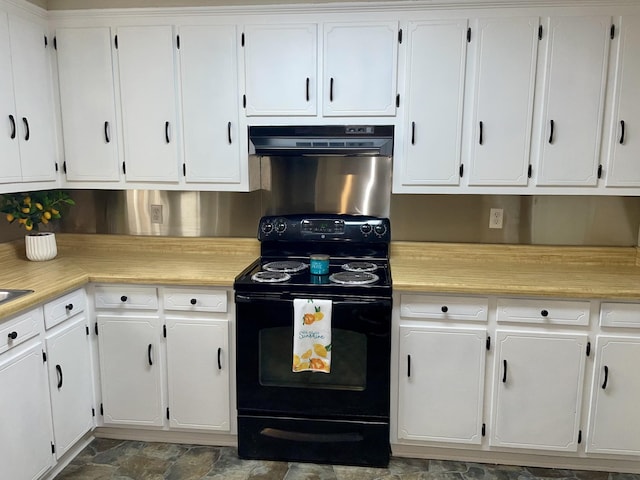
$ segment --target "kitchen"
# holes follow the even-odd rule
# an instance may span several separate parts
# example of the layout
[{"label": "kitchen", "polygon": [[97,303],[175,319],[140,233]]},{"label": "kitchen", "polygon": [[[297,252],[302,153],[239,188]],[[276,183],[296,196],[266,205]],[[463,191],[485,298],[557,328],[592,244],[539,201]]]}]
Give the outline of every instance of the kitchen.
[{"label": "kitchen", "polygon": [[[249,150],[248,126],[294,123],[298,125],[395,125],[392,187],[389,197],[389,217],[393,223],[390,255],[394,281],[394,335],[407,330],[409,338],[427,338],[423,333],[440,334],[443,327],[467,333],[470,330],[496,339],[505,331],[499,323],[506,322],[510,329],[523,334],[516,338],[528,338],[525,334],[552,327],[532,327],[521,332],[514,320],[500,320],[496,309],[503,306],[508,314],[513,307],[502,297],[521,296],[523,301],[531,301],[530,297],[588,299],[587,323],[570,324],[560,320],[559,327],[546,333],[563,336],[580,334],[575,342],[581,345],[584,334],[594,341],[602,332],[612,334],[618,331],[599,328],[599,312],[606,307],[633,308],[638,292],[634,284],[639,213],[632,170],[624,160],[612,164],[617,145],[632,146],[632,120],[626,120],[626,141],[618,143],[622,136],[616,114],[631,102],[613,100],[631,90],[604,87],[624,84],[614,79],[624,57],[619,34],[609,41],[610,25],[606,26],[606,36],[598,37],[608,50],[600,56],[599,73],[610,77],[608,83],[599,78],[596,89],[602,95],[595,116],[595,124],[588,124],[600,133],[589,148],[599,153],[583,166],[578,160],[588,157],[588,152],[570,156],[580,172],[574,178],[557,179],[563,172],[545,170],[541,145],[561,145],[563,130],[567,128],[557,117],[553,118],[555,130],[552,136],[541,99],[553,96],[544,92],[544,53],[549,57],[548,37],[538,38],[540,24],[544,33],[550,24],[549,17],[559,13],[572,16],[571,4],[555,12],[517,4],[517,18],[536,17],[535,25],[529,24],[529,43],[522,43],[530,49],[535,38],[536,54],[530,53],[528,75],[523,83],[528,87],[526,112],[530,120],[522,129],[525,133],[516,147],[521,152],[526,145],[526,162],[519,161],[512,172],[511,165],[482,165],[488,161],[481,153],[472,153],[477,146],[492,146],[491,122],[461,112],[473,111],[474,115],[489,115],[480,102],[476,108],[472,100],[480,101],[486,97],[461,94],[461,88],[486,79],[479,72],[475,28],[494,16],[511,18],[513,9],[482,10],[483,5],[454,9],[455,2],[448,3],[445,16],[441,9],[429,9],[424,5],[394,3],[395,24],[404,27],[404,43],[397,41],[398,29],[393,30],[394,49],[384,50],[389,42],[381,44],[381,52],[389,51],[392,64],[397,61],[397,80],[394,67],[384,91],[388,101],[382,107],[367,101],[373,98],[373,89],[354,114],[353,105],[327,105],[332,83],[337,101],[341,78],[302,73],[303,108],[312,103],[313,113],[296,111],[299,101],[286,105],[289,110],[275,117],[274,109],[279,107],[268,102],[273,92],[263,92],[240,73],[256,67],[263,78],[270,70],[259,45],[272,45],[280,29],[268,28],[252,10],[246,20],[239,21],[237,15],[248,15],[238,6],[216,12],[203,7],[184,12],[179,23],[171,11],[157,11],[150,19],[145,10],[119,13],[86,11],[67,13],[52,7],[47,14],[51,32],[56,31],[56,54],[49,50],[53,69],[66,64],[66,74],[61,69],[53,78],[60,92],[55,102],[61,101],[61,120],[56,126],[58,151],[53,157],[61,164],[53,179],[17,183],[25,191],[56,186],[71,188],[77,204],[70,212],[61,227],[59,258],[49,264],[72,278],[70,285],[60,290],[42,284],[46,277],[38,279],[37,297],[24,298],[2,306],[0,311],[9,320],[21,305],[25,308],[52,300],[74,287],[83,287],[89,281],[89,297],[97,298],[95,288],[108,288],[115,283],[157,286],[156,296],[172,286],[213,286],[229,290],[236,275],[259,255],[259,245],[254,241],[260,217],[281,205],[278,195],[265,180],[259,160],[243,154]],[[391,395],[392,443],[394,454],[422,457],[423,455],[448,455],[450,459],[482,456],[487,461],[538,462],[549,466],[575,457],[575,463],[585,468],[612,464],[609,468],[617,471],[636,471],[633,454],[586,454],[577,436],[586,435],[590,385],[596,381],[585,380],[596,373],[592,355],[586,364],[577,364],[586,383],[574,393],[580,400],[574,408],[580,421],[571,424],[572,440],[567,448],[573,454],[559,456],[553,450],[529,443],[527,447],[509,445],[492,434],[499,422],[489,397],[502,398],[488,389],[503,372],[481,369],[486,389],[476,392],[473,407],[487,412],[474,418],[474,427],[486,431],[488,438],[475,437],[471,441],[439,440],[433,435],[404,429],[393,423],[414,415],[412,403],[398,405],[397,395]],[[458,85],[447,102],[458,105],[452,120],[428,140],[429,151],[455,146],[453,154],[441,151],[438,158],[454,158],[453,164],[432,164],[426,172],[415,159],[429,156],[423,152],[411,152],[411,145],[425,149],[422,138],[427,139],[421,123],[438,121],[413,117],[430,109],[412,110],[413,101],[403,99],[419,98],[406,69],[420,61],[407,48],[432,31],[452,36],[440,54],[452,60],[446,71],[459,81],[452,84],[449,77],[439,79],[444,85]],[[65,109],[72,104],[70,94],[82,98],[82,85],[74,83],[73,56],[62,54],[67,48],[90,45],[93,38],[104,49],[106,39],[107,58],[115,60],[108,68],[112,88],[120,102],[106,102],[115,113],[112,118],[123,121],[101,119],[98,141],[104,147],[116,147],[106,157],[99,156],[95,146],[95,158],[82,158],[80,162],[73,155],[79,139],[93,139],[89,134],[68,136],[70,130],[63,126],[70,124],[81,128],[90,123],[84,110],[79,118]],[[189,49],[190,39],[211,39],[204,25],[212,19],[202,15],[216,13],[215,22],[226,33],[232,25],[234,47],[253,49],[231,59],[235,76],[231,82],[239,91],[230,107],[221,107],[184,95],[186,83],[197,92],[197,79],[186,65],[201,65],[197,51]],[[132,68],[150,53],[134,49],[124,53],[142,32],[148,33],[177,56],[177,39],[172,32],[180,31],[179,69],[173,69],[175,59],[168,62],[173,75],[162,75],[163,82],[171,76],[169,89],[175,102],[155,102],[171,110],[153,113]],[[328,46],[345,31],[341,16],[355,7],[332,5],[329,11],[308,13],[295,6],[263,7],[260,13],[291,16],[285,24],[297,27],[290,30],[311,42],[315,55],[310,63],[321,72],[333,66],[322,59],[328,50],[316,49],[315,44]],[[237,112],[231,121],[224,118],[221,148],[232,147],[237,163],[212,172],[210,165],[199,165],[197,159],[198,140],[186,138],[199,130],[190,128],[185,108],[197,108],[201,102],[205,111]],[[171,274],[160,269],[147,270],[142,259],[151,260],[140,252],[159,241],[159,247],[193,256],[207,238],[221,241],[227,247],[232,246],[234,254],[220,260],[219,273],[207,262],[198,268],[184,258],[185,266],[173,260],[169,263]],[[159,146],[130,140],[148,136],[133,123],[140,108],[150,115],[165,116],[159,124],[163,128]],[[377,25],[382,38],[389,38],[389,23],[380,20],[389,16],[389,4],[357,5],[358,21]],[[619,29],[635,18],[631,15],[638,12],[623,3],[614,10],[598,7],[597,2],[588,2],[601,33],[605,31],[600,18],[608,16]],[[406,349],[411,349],[411,344],[392,343],[392,392],[404,392],[411,384],[403,384],[399,371],[405,373]],[[470,324],[463,317],[455,315],[451,302],[457,300],[462,305],[482,299],[480,310],[486,311],[485,323]],[[73,254],[83,250],[89,255],[118,248],[130,269]],[[449,249],[431,242],[466,243],[475,253],[479,266],[458,264],[450,256],[470,256],[470,252],[453,245]],[[20,242],[24,232],[4,226],[0,234],[8,246]],[[502,210],[503,228],[488,228],[491,209]],[[432,312],[424,304],[437,301],[451,310],[442,324],[442,313]],[[104,307],[102,314],[92,300],[86,312],[101,315],[106,320],[114,316],[114,310]],[[143,160],[140,150],[156,149],[152,169]],[[28,266],[29,278],[35,280],[38,271],[44,275],[47,264]],[[78,244],[86,233],[104,234],[94,236],[95,246]],[[552,245],[543,249],[543,262],[526,245]],[[613,257],[588,247],[615,247]],[[324,32],[322,22],[335,27],[338,37],[330,37],[328,28]],[[148,90],[152,99],[167,98],[165,92]],[[504,172],[503,178],[491,179],[482,176],[488,172]],[[570,265],[586,263],[585,267],[565,266],[559,258],[566,253]],[[489,360],[498,355],[491,350],[481,359],[490,368]],[[507,36],[511,22],[497,22],[506,29],[498,31]],[[233,443],[233,428],[225,427],[231,434],[221,441]],[[620,331],[633,340],[633,326]],[[246,45],[242,47],[241,28],[245,22]],[[156,307],[156,317],[172,316]],[[69,42],[69,38],[79,34],[85,41]],[[66,258],[75,258],[76,267],[64,263]],[[416,9],[424,16],[423,20],[412,18]],[[241,68],[255,54],[255,64]],[[224,243],[225,239],[241,237],[242,241]],[[22,121],[17,124],[19,135],[24,135]],[[550,268],[543,280],[535,275]],[[161,395],[160,407],[166,404],[166,392]],[[176,127],[182,114],[184,131]],[[112,72],[119,72],[121,81],[114,81]],[[153,222],[159,208],[162,222]],[[426,242],[416,251],[412,242]],[[231,305],[226,312],[233,327]],[[183,96],[176,96],[177,85],[181,85]],[[158,29],[167,22],[177,27]],[[434,144],[434,138],[443,138],[441,146]],[[623,173],[619,175],[614,165],[622,165]],[[250,39],[263,34],[262,43]],[[224,249],[207,244],[207,247],[220,252]],[[112,45],[117,30],[118,48]],[[588,257],[598,255],[602,264]],[[489,264],[503,265],[489,271]],[[500,60],[487,56],[489,64]],[[272,79],[278,85],[288,79]],[[428,178],[431,173],[440,175],[438,178]],[[588,249],[573,249],[572,246],[584,246]],[[471,25],[471,41],[466,39]],[[537,59],[538,69],[530,66]],[[496,39],[488,36],[487,45]],[[243,95],[246,95],[246,107],[243,107]],[[513,245],[522,245],[523,249],[514,249]],[[233,406],[235,398],[226,399]],[[606,282],[588,278],[605,278]],[[348,46],[358,49],[357,42]],[[180,243],[169,240],[180,237]],[[149,67],[150,75],[158,74]],[[501,255],[509,255],[509,263]],[[231,153],[221,153],[227,159]]]}]

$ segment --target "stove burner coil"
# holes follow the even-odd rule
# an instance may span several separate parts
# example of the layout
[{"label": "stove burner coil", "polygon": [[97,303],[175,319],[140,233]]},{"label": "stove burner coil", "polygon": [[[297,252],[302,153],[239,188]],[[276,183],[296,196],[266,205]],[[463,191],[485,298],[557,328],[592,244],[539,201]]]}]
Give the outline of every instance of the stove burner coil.
[{"label": "stove burner coil", "polygon": [[292,277],[287,273],[283,272],[261,271],[252,275],[251,280],[261,283],[275,283],[288,281]]},{"label": "stove burner coil", "polygon": [[357,261],[355,262],[350,262],[342,265],[342,269],[347,271],[354,272],[372,272],[377,269],[377,265],[373,263],[364,261]]},{"label": "stove burner coil", "polygon": [[366,272],[362,272],[344,271],[330,275],[329,280],[334,283],[342,284],[347,285],[362,285],[374,283],[378,281],[379,277],[372,273]]},{"label": "stove burner coil", "polygon": [[266,271],[271,272],[275,272],[294,273],[299,272],[307,268],[307,264],[299,261],[295,261],[278,261],[266,263],[262,268]]}]

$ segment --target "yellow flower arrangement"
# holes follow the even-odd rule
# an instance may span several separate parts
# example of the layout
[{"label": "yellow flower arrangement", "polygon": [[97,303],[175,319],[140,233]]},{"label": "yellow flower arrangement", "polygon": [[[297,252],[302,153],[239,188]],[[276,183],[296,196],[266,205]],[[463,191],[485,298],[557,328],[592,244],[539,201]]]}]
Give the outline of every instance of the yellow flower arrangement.
[{"label": "yellow flower arrangement", "polygon": [[60,190],[52,190],[50,191],[40,191],[28,193],[13,193],[0,195],[0,211],[6,215],[6,220],[10,223],[17,222],[28,231],[38,231],[40,224],[46,225],[53,221],[61,218],[61,212],[67,207],[75,204],[67,192]]}]

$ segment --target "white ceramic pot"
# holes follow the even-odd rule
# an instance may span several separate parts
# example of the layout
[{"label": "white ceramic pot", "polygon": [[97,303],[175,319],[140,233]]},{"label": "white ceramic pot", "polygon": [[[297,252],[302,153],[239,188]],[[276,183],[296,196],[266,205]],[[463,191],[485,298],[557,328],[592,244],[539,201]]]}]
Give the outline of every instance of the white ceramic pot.
[{"label": "white ceramic pot", "polygon": [[57,254],[57,245],[54,232],[39,232],[37,233],[32,233],[25,236],[25,246],[27,258],[32,261],[45,261],[55,258]]}]

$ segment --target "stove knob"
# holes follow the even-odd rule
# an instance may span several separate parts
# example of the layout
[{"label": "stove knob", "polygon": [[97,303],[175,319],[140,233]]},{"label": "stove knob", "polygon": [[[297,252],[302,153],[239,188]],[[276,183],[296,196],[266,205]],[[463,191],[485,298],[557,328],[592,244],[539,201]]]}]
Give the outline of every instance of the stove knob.
[{"label": "stove knob", "polygon": [[273,225],[270,223],[264,223],[262,226],[262,230],[263,232],[268,234],[269,233],[273,230]]},{"label": "stove knob", "polygon": [[381,236],[385,234],[387,231],[387,229],[385,225],[384,224],[380,224],[375,226],[374,230],[376,234]]},{"label": "stove knob", "polygon": [[275,231],[278,233],[283,233],[286,229],[286,223],[283,221],[278,221],[275,225]]},{"label": "stove knob", "polygon": [[371,225],[367,224],[365,224],[360,227],[361,232],[365,235],[367,235],[371,233],[372,229]]}]

